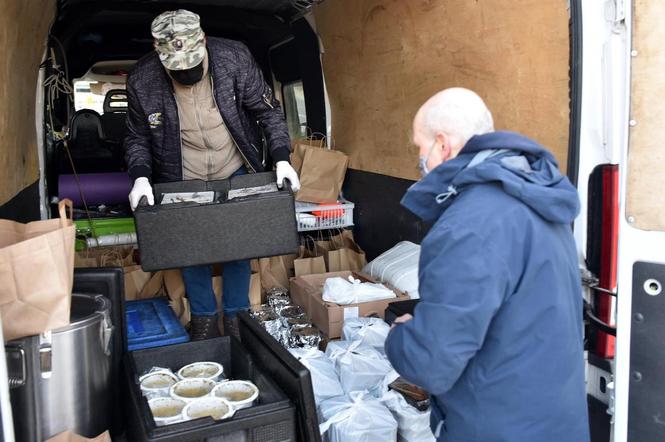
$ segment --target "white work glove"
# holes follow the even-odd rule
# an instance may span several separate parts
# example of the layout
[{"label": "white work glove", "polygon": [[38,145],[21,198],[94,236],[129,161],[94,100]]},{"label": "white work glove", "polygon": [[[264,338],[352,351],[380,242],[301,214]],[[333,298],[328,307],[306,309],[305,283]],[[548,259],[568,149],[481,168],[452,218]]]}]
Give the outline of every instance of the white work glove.
[{"label": "white work glove", "polygon": [[290,164],[286,161],[280,161],[276,163],[277,184],[280,190],[283,186],[284,179],[288,179],[290,181],[293,192],[297,192],[300,188],[300,181],[296,172]]},{"label": "white work glove", "polygon": [[144,177],[140,177],[135,180],[132,190],[129,195],[129,199],[130,205],[132,210],[135,210],[143,196],[147,197],[148,202],[149,206],[154,204],[154,197],[151,185],[150,184],[148,178]]}]

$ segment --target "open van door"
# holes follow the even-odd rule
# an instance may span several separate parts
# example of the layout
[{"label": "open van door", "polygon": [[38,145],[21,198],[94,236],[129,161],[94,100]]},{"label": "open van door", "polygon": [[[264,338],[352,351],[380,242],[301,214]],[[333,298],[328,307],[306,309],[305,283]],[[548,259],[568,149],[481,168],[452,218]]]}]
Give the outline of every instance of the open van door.
[{"label": "open van door", "polygon": [[581,2],[582,28],[582,68],[580,138],[578,157],[578,187],[583,203],[583,212],[576,224],[576,236],[586,259],[590,303],[597,333],[590,353],[588,378],[590,394],[605,402],[612,420],[612,441],[665,441],[665,387],[661,375],[665,359],[663,336],[665,332],[665,218],[665,176],[662,171],[665,160],[662,141],[665,131],[660,116],[665,109],[662,100],[665,89],[665,49],[661,43],[665,37],[662,19],[665,14],[665,4],[652,0],[614,0],[605,2]]},{"label": "open van door", "polygon": [[621,126],[626,132],[626,148],[622,152],[620,170],[621,177],[619,231],[617,329],[615,428],[615,440],[642,441],[665,441],[665,384],[662,377],[665,360],[665,216],[665,175],[663,171],[665,156],[662,141],[665,136],[665,126],[662,121],[665,105],[663,101],[665,90],[665,48],[662,43],[665,38],[665,29],[662,24],[665,13],[665,3],[655,0],[635,0],[624,2],[627,27],[627,47],[623,54],[631,67],[626,86],[631,98]]}]

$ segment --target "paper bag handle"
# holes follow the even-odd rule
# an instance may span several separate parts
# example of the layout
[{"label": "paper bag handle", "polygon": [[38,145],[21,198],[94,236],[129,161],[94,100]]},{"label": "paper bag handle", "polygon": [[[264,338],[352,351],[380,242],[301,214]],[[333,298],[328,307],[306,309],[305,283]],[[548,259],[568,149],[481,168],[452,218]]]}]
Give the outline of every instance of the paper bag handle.
[{"label": "paper bag handle", "polygon": [[[62,199],[58,204],[58,209],[61,225],[64,227],[69,225],[68,220],[73,220],[73,204],[72,200],[68,199]],[[67,213],[66,209],[69,209],[69,218],[67,217]]]}]

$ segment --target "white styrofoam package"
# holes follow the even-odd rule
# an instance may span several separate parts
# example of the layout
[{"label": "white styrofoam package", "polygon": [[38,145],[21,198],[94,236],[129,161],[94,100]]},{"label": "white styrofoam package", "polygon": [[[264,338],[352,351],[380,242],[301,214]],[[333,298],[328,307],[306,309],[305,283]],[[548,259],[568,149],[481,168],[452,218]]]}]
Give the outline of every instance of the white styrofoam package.
[{"label": "white styrofoam package", "polygon": [[319,406],[323,424],[319,424],[322,438],[326,442],[376,442],[395,441],[397,437],[397,424],[391,412],[378,400],[365,392],[351,392],[349,395],[332,398],[325,401]]},{"label": "white styrofoam package", "polygon": [[360,341],[334,341],[329,343],[325,353],[333,362],[336,371],[338,375],[343,389],[347,393],[354,391],[372,390],[381,384],[387,374],[392,371],[392,367],[384,355],[373,348],[364,344]]},{"label": "white styrofoam package", "polygon": [[396,298],[397,294],[381,284],[369,283],[364,283],[349,276],[349,280],[339,277],[334,277],[326,279],[323,290],[322,297],[325,302],[335,303],[341,305],[355,304],[385,299]]},{"label": "white styrofoam package", "polygon": [[310,372],[315,400],[317,405],[329,398],[344,395],[343,389],[332,361],[321,351],[315,348],[293,348],[289,350]]},{"label": "white styrofoam package", "polygon": [[418,276],[418,271],[420,252],[420,245],[407,241],[402,241],[366,265],[362,272],[403,292],[407,293],[411,299],[419,299],[418,287],[419,283]]},{"label": "white styrofoam package", "polygon": [[346,318],[343,325],[342,340],[353,341],[359,340],[364,344],[372,347],[384,355],[385,353],[384,345],[391,327],[381,318],[368,317]]}]

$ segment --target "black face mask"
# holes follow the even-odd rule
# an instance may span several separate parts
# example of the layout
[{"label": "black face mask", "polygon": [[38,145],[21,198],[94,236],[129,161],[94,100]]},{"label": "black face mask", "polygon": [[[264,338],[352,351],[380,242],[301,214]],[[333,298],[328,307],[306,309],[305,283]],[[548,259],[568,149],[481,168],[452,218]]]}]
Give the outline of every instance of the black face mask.
[{"label": "black face mask", "polygon": [[202,63],[192,68],[184,70],[170,70],[168,71],[171,78],[180,84],[187,86],[193,85],[197,83],[202,79],[203,75],[203,63]]}]

